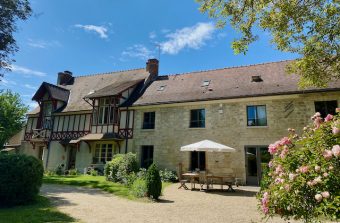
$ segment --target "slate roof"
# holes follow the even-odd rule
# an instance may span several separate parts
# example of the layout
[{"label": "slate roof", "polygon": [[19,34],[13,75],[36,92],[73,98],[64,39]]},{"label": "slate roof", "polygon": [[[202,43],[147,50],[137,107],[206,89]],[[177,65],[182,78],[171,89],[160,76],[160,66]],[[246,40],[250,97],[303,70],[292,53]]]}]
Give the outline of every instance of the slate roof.
[{"label": "slate roof", "polygon": [[139,79],[135,80],[129,81],[114,83],[109,85],[103,88],[98,90],[93,93],[86,96],[84,97],[87,98],[96,98],[114,95],[116,95],[128,89],[128,88],[132,87],[145,80],[146,79]]},{"label": "slate roof", "polygon": [[[285,70],[286,65],[292,61],[280,61],[261,64],[212,70],[203,71],[172,75],[158,77],[133,104],[133,106],[164,104],[187,102],[221,99],[225,99],[249,97],[289,94],[324,91],[331,91],[340,90],[340,82],[330,83],[328,87],[321,89],[311,88],[303,90],[298,88],[298,83],[299,77],[296,75],[288,75]],[[252,76],[261,76],[262,82],[252,82]],[[204,81],[210,81],[209,86],[202,86]]]},{"label": "slate roof", "polygon": [[[122,71],[113,72],[101,74],[88,75],[84,76],[74,76],[74,83],[71,85],[61,86],[63,85],[58,85],[58,87],[68,90],[70,93],[67,105],[61,112],[87,111],[90,111],[92,108],[83,98],[91,92],[100,90],[110,85],[114,85],[114,84],[140,80],[148,77],[149,73],[144,68],[140,68],[142,69],[137,69]],[[39,111],[39,107],[28,113],[30,115],[37,114]]]}]

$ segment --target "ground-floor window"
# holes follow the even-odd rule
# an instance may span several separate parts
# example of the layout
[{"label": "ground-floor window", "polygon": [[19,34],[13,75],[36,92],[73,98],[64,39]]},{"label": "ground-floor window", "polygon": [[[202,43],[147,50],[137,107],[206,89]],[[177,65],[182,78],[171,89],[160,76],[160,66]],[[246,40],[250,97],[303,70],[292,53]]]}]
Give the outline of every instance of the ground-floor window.
[{"label": "ground-floor window", "polygon": [[38,154],[38,158],[41,160],[43,160],[43,155],[44,147],[40,146],[39,149]]},{"label": "ground-floor window", "polygon": [[141,166],[142,168],[146,168],[147,169],[153,162],[153,155],[154,147],[152,145],[148,145],[146,146],[142,146],[141,149]]},{"label": "ground-floor window", "polygon": [[189,168],[193,171],[197,170],[204,171],[206,168],[206,156],[205,152],[200,152],[194,151],[192,152],[191,153],[191,168]]},{"label": "ground-floor window", "polygon": [[116,154],[116,151],[112,144],[96,144],[95,151],[93,159],[93,163],[96,164],[100,163],[104,164],[108,161],[111,161],[114,154]]}]

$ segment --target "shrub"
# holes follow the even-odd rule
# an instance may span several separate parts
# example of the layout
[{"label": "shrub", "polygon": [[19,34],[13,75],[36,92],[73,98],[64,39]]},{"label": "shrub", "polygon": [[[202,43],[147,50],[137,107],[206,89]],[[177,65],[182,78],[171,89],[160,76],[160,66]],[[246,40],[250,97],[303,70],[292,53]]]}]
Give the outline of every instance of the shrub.
[{"label": "shrub", "polygon": [[47,170],[44,172],[44,175],[49,176],[53,176],[57,174],[53,171]]},{"label": "shrub", "polygon": [[137,172],[137,177],[140,179],[146,180],[145,179],[147,171],[145,168],[139,168],[141,169]]},{"label": "shrub", "polygon": [[77,169],[71,169],[68,171],[68,175],[75,176],[79,174],[77,173],[79,173]]},{"label": "shrub", "polygon": [[93,169],[91,169],[89,173],[91,176],[98,176],[99,175],[97,170]]},{"label": "shrub", "polygon": [[160,176],[162,181],[165,182],[177,182],[178,180],[177,174],[176,171],[173,171],[165,169],[166,170],[160,170]]},{"label": "shrub", "polygon": [[18,204],[22,204],[26,203],[35,199],[39,192],[39,190],[42,184],[42,179],[44,171],[43,166],[41,161],[31,156],[22,155],[16,154],[0,154],[0,206],[10,206]]},{"label": "shrub", "polygon": [[160,179],[159,171],[156,165],[157,164],[152,164],[147,171],[146,178],[146,184],[147,192],[148,196],[154,199],[158,199],[161,194],[162,186],[161,177]]},{"label": "shrub", "polygon": [[137,161],[136,154],[130,153],[126,153],[128,154],[118,154],[113,157],[112,161],[106,164],[105,169],[105,175],[107,179],[116,182],[120,182],[126,184],[127,184],[128,178],[131,173],[136,173],[138,170],[138,166]]},{"label": "shrub", "polygon": [[64,164],[59,164],[56,168],[54,172],[56,173],[54,174],[58,174],[56,175],[60,176],[65,174],[64,168]]},{"label": "shrub", "polygon": [[145,197],[147,195],[147,191],[146,184],[145,180],[141,179],[136,179],[133,183],[131,187],[131,194],[136,197]]},{"label": "shrub", "polygon": [[340,160],[340,118],[339,109],[337,109],[338,114],[336,116],[328,115],[324,120],[320,117],[320,113],[316,113],[312,118],[314,125],[305,127],[301,136],[297,135],[294,129],[289,129],[289,137],[285,137],[275,143],[270,145],[268,151],[273,155],[273,159],[269,163],[269,170],[265,179],[258,197],[262,211],[269,217],[277,214],[286,219],[293,217],[295,219],[301,219],[307,222],[323,219],[340,220],[340,210],[339,206],[340,200]]}]

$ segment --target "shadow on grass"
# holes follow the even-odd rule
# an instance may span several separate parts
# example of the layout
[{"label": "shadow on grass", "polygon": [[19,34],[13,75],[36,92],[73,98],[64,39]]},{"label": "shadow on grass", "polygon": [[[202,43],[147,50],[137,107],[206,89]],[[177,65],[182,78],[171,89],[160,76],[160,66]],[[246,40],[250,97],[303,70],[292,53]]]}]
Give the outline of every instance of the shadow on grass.
[{"label": "shadow on grass", "polygon": [[66,214],[59,212],[56,208],[52,206],[49,200],[45,197],[39,196],[35,202],[31,204],[24,205],[7,208],[0,208],[0,223],[30,223],[35,222],[33,223],[54,222],[76,222],[76,220]]}]

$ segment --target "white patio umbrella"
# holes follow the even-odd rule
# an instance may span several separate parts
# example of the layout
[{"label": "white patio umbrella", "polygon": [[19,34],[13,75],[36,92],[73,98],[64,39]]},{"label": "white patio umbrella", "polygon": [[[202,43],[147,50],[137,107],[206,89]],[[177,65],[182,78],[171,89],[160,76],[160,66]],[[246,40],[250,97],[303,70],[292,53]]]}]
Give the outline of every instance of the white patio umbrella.
[{"label": "white patio umbrella", "polygon": [[204,140],[199,142],[184,146],[183,145],[180,149],[180,151],[197,151],[214,152],[233,152],[237,151],[233,148],[217,143],[210,140]]}]

